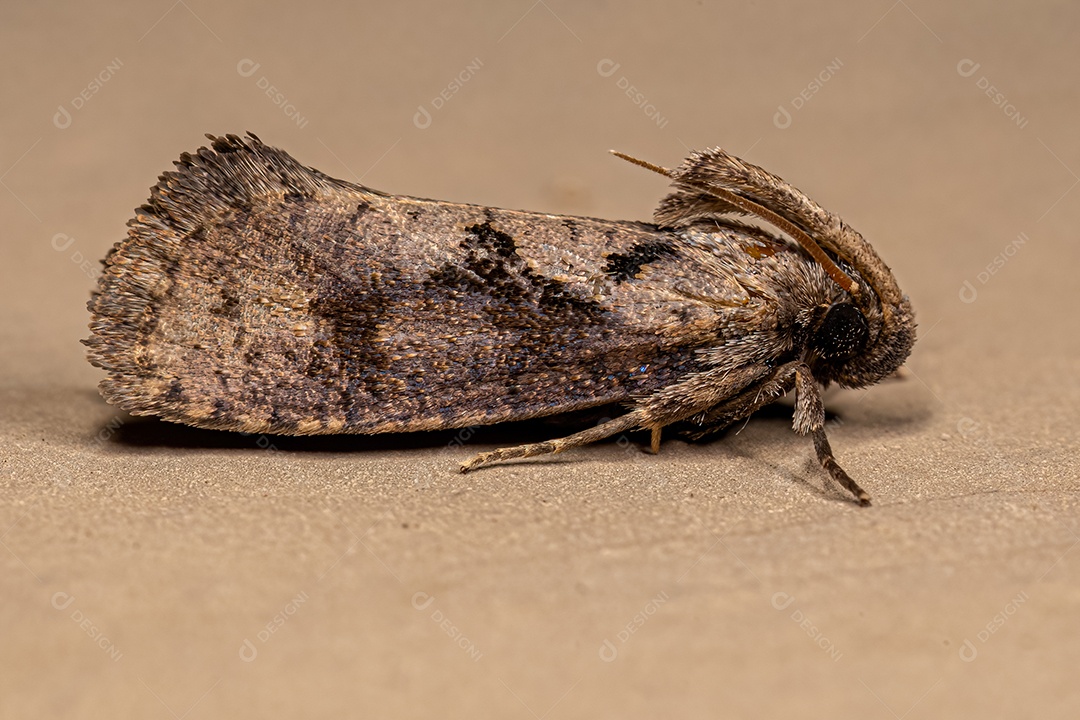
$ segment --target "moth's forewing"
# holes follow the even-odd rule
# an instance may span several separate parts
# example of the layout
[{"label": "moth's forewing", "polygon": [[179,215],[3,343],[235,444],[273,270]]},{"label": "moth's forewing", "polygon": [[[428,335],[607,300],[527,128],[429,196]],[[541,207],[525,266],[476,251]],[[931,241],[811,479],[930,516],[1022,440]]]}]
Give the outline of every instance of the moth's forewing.
[{"label": "moth's forewing", "polygon": [[743,312],[749,295],[715,260],[716,252],[743,252],[756,242],[733,227],[715,238],[698,233],[695,240],[648,224],[565,217],[397,197],[332,179],[253,139],[228,137],[178,162],[176,171],[164,174],[130,225],[129,235],[110,255],[94,299],[90,358],[110,373],[101,386],[106,398],[130,411],[204,427],[279,433],[379,432],[447,428],[548,415],[645,396],[703,368],[702,348],[715,346],[724,314]]}]

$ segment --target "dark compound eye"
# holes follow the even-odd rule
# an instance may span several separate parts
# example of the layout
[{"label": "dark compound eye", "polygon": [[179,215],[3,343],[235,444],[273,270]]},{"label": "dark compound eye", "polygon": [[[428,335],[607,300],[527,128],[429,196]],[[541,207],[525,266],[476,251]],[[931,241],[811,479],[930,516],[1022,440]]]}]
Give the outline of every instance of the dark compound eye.
[{"label": "dark compound eye", "polygon": [[851,303],[844,302],[832,305],[827,311],[818,329],[811,340],[811,346],[820,353],[821,357],[827,360],[841,360],[855,356],[863,350],[869,340],[869,327],[864,315]]}]

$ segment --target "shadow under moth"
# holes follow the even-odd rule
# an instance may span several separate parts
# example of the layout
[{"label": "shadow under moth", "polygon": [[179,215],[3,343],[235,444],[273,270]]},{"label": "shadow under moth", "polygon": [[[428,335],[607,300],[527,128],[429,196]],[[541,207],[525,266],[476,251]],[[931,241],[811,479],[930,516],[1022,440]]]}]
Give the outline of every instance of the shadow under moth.
[{"label": "shadow under moth", "polygon": [[[130,222],[127,238],[112,248],[90,303],[89,361],[108,373],[99,386],[106,400],[130,412],[204,428],[291,435],[442,430],[556,415],[601,406],[617,407],[616,418],[567,437],[482,453],[460,467],[464,472],[497,461],[559,452],[631,430],[649,430],[657,452],[663,427],[677,425],[697,439],[718,431],[795,390],[794,430],[811,436],[822,467],[864,506],[870,497],[836,462],[826,436],[821,389],[831,383],[856,388],[874,384],[900,368],[915,341],[913,311],[888,268],[860,234],[779,177],[717,149],[695,152],[671,170],[615,153],[673,181],[650,223],[552,215],[392,195],[326,176],[250,135],[210,137],[211,147],[181,155],[174,171],[165,172]],[[765,221],[785,235],[742,222],[740,216]]]}]

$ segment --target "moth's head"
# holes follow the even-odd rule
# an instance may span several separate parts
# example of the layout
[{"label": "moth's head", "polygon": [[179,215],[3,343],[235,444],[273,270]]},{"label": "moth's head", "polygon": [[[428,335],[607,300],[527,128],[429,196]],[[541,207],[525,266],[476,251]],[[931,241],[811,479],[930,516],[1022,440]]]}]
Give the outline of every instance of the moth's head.
[{"label": "moth's head", "polygon": [[881,298],[870,279],[859,273],[847,263],[841,263],[842,267],[858,284],[860,291],[856,296],[844,291],[831,305],[818,307],[813,314],[807,342],[807,353],[816,378],[824,382],[835,382],[845,387],[861,387],[873,384],[896,371],[907,359],[915,339],[914,316],[908,299],[905,295],[891,301]]},{"label": "moth's head", "polygon": [[807,340],[805,359],[814,367],[814,377],[823,382],[835,382],[846,387],[861,387],[873,384],[896,371],[908,357],[915,339],[914,315],[908,298],[902,294],[889,268],[860,234],[833,215],[823,212],[806,222],[781,227],[804,247],[836,285],[836,293],[831,304],[817,308],[813,315]]},{"label": "moth's head", "polygon": [[[832,357],[821,357],[829,369],[821,374],[821,379],[829,379],[845,387],[862,387],[876,383],[898,370],[908,358],[915,340],[915,322],[909,301],[905,297],[900,304],[894,307],[890,321],[877,323],[877,333],[867,328],[862,340],[862,349],[851,353],[848,346],[834,344]],[[817,336],[821,344],[828,345],[837,332],[849,332],[844,326],[849,320],[836,317],[836,327],[826,328]],[[862,317],[857,322],[865,327],[873,325]]]},{"label": "moth's head", "polygon": [[819,380],[832,381],[851,388],[872,384],[897,370],[908,357],[915,338],[913,313],[908,299],[902,294],[889,268],[859,233],[778,176],[727,153],[718,148],[692,153],[679,167],[671,170],[619,153],[614,154],[673,179],[674,191],[662,200],[653,217],[659,226],[678,227],[731,213],[756,216],[789,235],[812,257],[839,288],[836,301],[814,313],[806,352]]}]

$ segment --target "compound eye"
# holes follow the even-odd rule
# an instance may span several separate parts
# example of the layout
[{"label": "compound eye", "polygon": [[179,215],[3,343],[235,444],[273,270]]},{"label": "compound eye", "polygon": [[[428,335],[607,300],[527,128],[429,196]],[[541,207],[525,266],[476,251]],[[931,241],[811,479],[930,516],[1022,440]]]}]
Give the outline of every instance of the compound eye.
[{"label": "compound eye", "polygon": [[860,353],[865,347],[869,339],[869,329],[867,319],[852,303],[844,302],[832,305],[827,311],[818,329],[811,340],[811,345],[825,360],[841,360],[850,358]]}]

